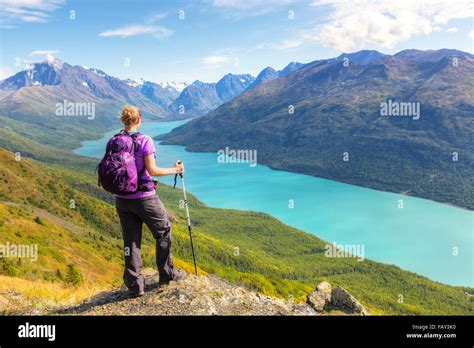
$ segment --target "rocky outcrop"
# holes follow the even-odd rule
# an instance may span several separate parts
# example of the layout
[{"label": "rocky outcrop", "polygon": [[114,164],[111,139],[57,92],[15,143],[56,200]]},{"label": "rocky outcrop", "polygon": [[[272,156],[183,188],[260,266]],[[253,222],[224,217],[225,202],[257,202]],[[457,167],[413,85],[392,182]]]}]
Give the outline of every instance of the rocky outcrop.
[{"label": "rocky outcrop", "polygon": [[159,287],[158,282],[158,276],[146,276],[147,287],[145,295],[138,298],[131,298],[125,289],[101,293],[83,302],[77,306],[57,310],[55,314],[108,315],[291,315],[319,315],[312,307],[305,303],[295,303],[249,291],[241,287],[233,285],[215,276],[200,276],[188,275],[185,279]]},{"label": "rocky outcrop", "polygon": [[331,298],[330,307],[333,308],[339,309],[345,312],[358,314],[365,315],[369,315],[368,311],[346,290],[339,286],[332,291]]},{"label": "rocky outcrop", "polygon": [[159,285],[159,277],[153,269],[145,269],[142,273],[145,277],[146,282],[145,295],[141,297],[134,297],[124,288],[100,293],[74,306],[48,309],[42,314],[85,315],[196,315],[239,315],[243,316],[266,315],[309,316],[331,314],[344,314],[367,315],[368,313],[360,303],[342,287],[332,288],[328,282],[321,282],[314,291],[307,296],[307,303],[297,303],[257,293],[232,284],[214,275],[188,275],[185,279],[178,281],[173,281],[166,285]]},{"label": "rocky outcrop", "polygon": [[318,285],[314,291],[307,296],[307,302],[312,308],[318,312],[322,312],[327,307],[331,300],[331,285],[327,282],[323,282]]},{"label": "rocky outcrop", "polygon": [[369,312],[345,289],[339,286],[332,291],[331,286],[328,282],[323,282],[318,285],[314,291],[307,296],[307,303],[316,311],[320,313],[327,310],[327,312],[335,310],[341,311],[347,314],[369,315]]}]

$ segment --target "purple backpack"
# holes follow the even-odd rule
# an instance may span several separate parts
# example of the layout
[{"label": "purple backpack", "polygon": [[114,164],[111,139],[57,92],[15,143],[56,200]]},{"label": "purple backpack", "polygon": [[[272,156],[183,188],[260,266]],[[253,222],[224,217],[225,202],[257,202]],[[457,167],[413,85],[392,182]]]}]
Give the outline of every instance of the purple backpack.
[{"label": "purple backpack", "polygon": [[154,185],[153,181],[144,183],[141,182],[141,177],[145,168],[138,173],[135,158],[135,153],[138,149],[137,134],[130,135],[127,131],[123,131],[115,135],[108,141],[105,154],[98,166],[98,185],[103,187],[107,191],[111,193],[124,196],[132,194],[138,191],[149,191],[154,189]]}]

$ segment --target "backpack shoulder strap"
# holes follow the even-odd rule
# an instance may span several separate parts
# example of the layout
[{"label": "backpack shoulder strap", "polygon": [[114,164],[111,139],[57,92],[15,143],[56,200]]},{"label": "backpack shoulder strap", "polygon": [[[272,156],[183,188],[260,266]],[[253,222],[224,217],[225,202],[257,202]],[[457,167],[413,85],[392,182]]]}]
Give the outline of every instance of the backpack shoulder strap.
[{"label": "backpack shoulder strap", "polygon": [[139,145],[138,140],[138,134],[135,134],[131,135],[131,137],[133,142],[134,148],[134,152],[137,152],[138,150]]},{"label": "backpack shoulder strap", "polygon": [[131,134],[125,130],[121,130],[120,132],[114,135],[111,139],[112,139],[118,136],[122,135],[129,136],[131,137],[133,142],[133,147],[135,153],[136,151],[137,153],[139,144],[138,145],[137,138],[138,134]]}]

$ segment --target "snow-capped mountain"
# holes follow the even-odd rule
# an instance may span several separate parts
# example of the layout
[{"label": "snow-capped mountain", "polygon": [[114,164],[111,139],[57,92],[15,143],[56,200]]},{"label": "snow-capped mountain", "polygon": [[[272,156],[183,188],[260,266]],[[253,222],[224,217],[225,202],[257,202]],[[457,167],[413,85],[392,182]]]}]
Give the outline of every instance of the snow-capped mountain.
[{"label": "snow-capped mountain", "polygon": [[[55,85],[59,84],[61,71],[65,64],[56,58],[55,60],[42,63],[33,63],[26,66],[24,70],[0,82],[0,89],[6,91],[12,91],[17,90],[23,87],[36,86]],[[66,63],[66,69],[68,66]]]},{"label": "snow-capped mountain", "polygon": [[134,79],[127,79],[123,81],[128,85],[132,87],[141,87],[145,82],[146,81],[142,78],[138,78]]},{"label": "snow-capped mountain", "polygon": [[[246,74],[227,74],[215,83],[205,83],[198,80],[191,84],[183,82],[152,82],[142,78],[132,78],[124,80],[111,76],[99,69],[82,66],[73,66],[58,59],[43,62],[30,64],[22,71],[0,82],[0,110],[7,112],[27,94],[30,99],[32,95],[46,101],[41,105],[52,104],[58,101],[92,101],[96,103],[115,104],[117,109],[126,102],[140,107],[145,114],[163,117],[183,116],[183,111],[185,116],[201,116],[238,96],[244,91],[266,81],[282,76],[292,71],[300,68],[304,64],[292,62],[283,71],[276,71],[271,68],[264,69],[255,80],[253,76]],[[25,102],[19,104],[20,113],[22,108],[28,108],[29,103]],[[47,89],[40,88],[51,86]],[[26,112],[34,112],[33,109]]]},{"label": "snow-capped mountain", "polygon": [[134,87],[140,87],[144,85],[145,83],[154,84],[159,86],[164,89],[166,89],[172,91],[176,91],[180,93],[189,85],[185,82],[160,82],[154,83],[156,82],[146,81],[145,79],[141,78],[134,78],[132,79],[128,79],[124,80],[129,86]]},{"label": "snow-capped mountain", "polygon": [[186,84],[184,83],[167,82],[157,83],[146,80],[142,78],[125,79],[124,81],[127,85],[138,90],[145,96],[155,103],[164,107],[164,108],[168,108],[171,103],[180,95],[181,91],[185,88]]},{"label": "snow-capped mountain", "polygon": [[173,101],[180,95],[180,91],[179,91],[172,87],[163,88],[160,84],[148,81],[144,81],[139,87],[141,93],[155,103],[161,105],[167,109]]},{"label": "snow-capped mountain", "polygon": [[159,82],[158,85],[159,85],[163,88],[168,89],[173,89],[181,93],[188,85],[186,82],[177,82],[171,81],[173,82]]},{"label": "snow-capped mountain", "polygon": [[[8,113],[33,114],[39,113],[44,109],[44,113],[50,113],[56,103],[65,101],[72,102],[94,102],[98,107],[102,106],[113,107],[115,115],[123,105],[129,103],[140,107],[144,114],[160,118],[172,117],[172,113],[168,110],[167,106],[171,101],[158,102],[141,92],[140,88],[130,86],[131,80],[124,81],[115,77],[108,75],[104,71],[97,69],[71,65],[58,59],[29,64],[24,70],[0,82],[1,99],[0,104],[0,112]],[[36,108],[32,100],[41,101],[41,107]],[[141,81],[132,80],[138,86]],[[177,98],[178,91],[175,96],[169,98]]]},{"label": "snow-capped mountain", "polygon": [[170,109],[175,112],[183,111],[187,114],[195,116],[201,116],[241,94],[254,81],[254,77],[248,74],[238,75],[229,73],[223,77],[216,83],[208,83],[197,81],[186,87],[177,99],[170,105]]}]

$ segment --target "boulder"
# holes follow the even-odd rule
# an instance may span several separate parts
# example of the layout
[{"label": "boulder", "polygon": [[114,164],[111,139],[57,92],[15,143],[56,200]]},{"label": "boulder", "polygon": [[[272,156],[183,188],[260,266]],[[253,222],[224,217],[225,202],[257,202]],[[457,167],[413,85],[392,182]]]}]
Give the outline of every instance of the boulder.
[{"label": "boulder", "polygon": [[307,303],[318,312],[322,312],[326,306],[330,303],[331,299],[331,285],[327,282],[321,282],[314,291],[307,295]]},{"label": "boulder", "polygon": [[346,290],[339,286],[336,289],[332,290],[330,305],[331,308],[341,310],[347,313],[355,313],[363,315],[369,315],[366,309]]}]

